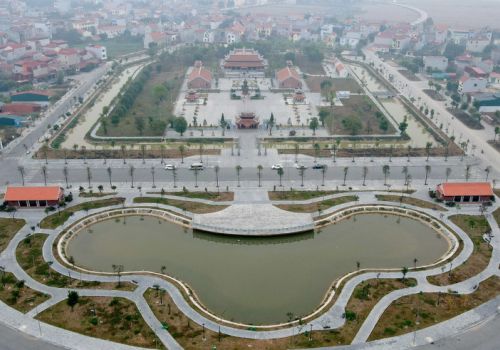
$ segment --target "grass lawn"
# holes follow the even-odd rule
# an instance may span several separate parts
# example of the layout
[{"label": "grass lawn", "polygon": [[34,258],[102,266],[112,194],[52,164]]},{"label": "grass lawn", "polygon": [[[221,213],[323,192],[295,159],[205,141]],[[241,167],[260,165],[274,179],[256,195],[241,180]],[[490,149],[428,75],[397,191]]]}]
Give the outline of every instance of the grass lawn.
[{"label": "grass lawn", "polygon": [[67,305],[67,301],[65,300],[44,311],[37,316],[39,320],[55,326],[79,333],[89,336],[108,340],[133,346],[148,348],[159,348],[164,349],[162,344],[144,320],[133,302],[123,298],[99,297],[80,297],[73,310]]},{"label": "grass lawn", "polygon": [[6,248],[10,241],[19,230],[26,224],[25,220],[21,219],[0,218],[0,254]]},{"label": "grass lawn", "polygon": [[374,329],[368,340],[370,341],[387,337],[397,336],[434,325],[438,323],[449,319],[474,308],[495,297],[500,294],[500,277],[494,276],[480,283],[478,288],[473,294],[466,295],[428,293],[417,294],[403,297],[395,301],[385,310]]},{"label": "grass lawn", "polygon": [[120,204],[124,202],[124,198],[117,197],[119,198],[114,198],[91,201],[79,204],[60,211],[50,215],[44,218],[40,223],[40,227],[44,229],[53,229],[58,227],[63,224],[76,212],[82,210],[88,211],[88,210],[100,208]]},{"label": "grass lawn", "polygon": [[180,192],[147,192],[147,194],[159,194],[183,197],[197,199],[204,199],[214,201],[234,201],[234,192],[198,192],[182,191]]},{"label": "grass lawn", "polygon": [[415,198],[402,196],[390,195],[376,195],[376,198],[381,201],[395,202],[405,204],[407,204],[423,208],[436,210],[439,211],[446,211],[448,210],[439,205],[431,202]]},{"label": "grass lawn", "polygon": [[[396,130],[394,128],[387,120],[387,131],[384,132],[380,127],[381,122],[386,120],[385,116],[381,114],[380,110],[378,108],[369,97],[362,95],[355,95],[341,101],[344,106],[324,107],[319,108],[319,110],[324,110],[330,113],[326,120],[326,126],[331,133],[340,135],[375,134],[394,134]],[[359,128],[357,128],[355,132],[343,120],[352,120],[353,118],[360,123]],[[376,118],[378,114],[380,118]]]},{"label": "grass lawn", "polygon": [[342,196],[344,197],[339,197],[315,203],[309,204],[296,204],[286,205],[284,204],[275,206],[279,208],[288,211],[302,213],[304,212],[311,213],[325,210],[331,207],[350,202],[354,202],[358,200],[358,196]]},{"label": "grass lawn", "polygon": [[189,212],[200,214],[205,213],[210,213],[219,211],[229,207],[224,205],[211,205],[202,203],[192,202],[180,200],[170,199],[158,197],[134,197],[134,203],[153,203],[173,206]]},{"label": "grass lawn", "polygon": [[271,200],[306,200],[321,197],[338,193],[340,192],[335,191],[298,191],[295,190],[291,191],[268,191],[268,195]]},{"label": "grass lawn", "polygon": [[120,40],[110,39],[108,40],[102,40],[94,42],[75,45],[75,47],[81,48],[85,48],[88,44],[92,44],[101,45],[105,46],[107,51],[107,55],[109,59],[113,59],[119,56],[139,51],[144,50],[143,44],[143,40]]},{"label": "grass lawn", "polygon": [[352,93],[362,93],[363,89],[359,85],[354,79],[350,78],[344,79],[340,78],[320,77],[314,76],[307,76],[305,80],[307,85],[312,92],[321,93],[321,82],[326,80],[332,82],[332,87],[328,91],[328,96],[330,91],[336,92],[341,91],[349,91]]},{"label": "grass lawn", "polygon": [[24,281],[19,281],[11,272],[4,272],[0,277],[1,281],[0,286],[0,300],[19,311],[23,313],[28,312],[38,305],[49,299],[49,296],[34,290],[24,285]]},{"label": "grass lawn", "polygon": [[476,275],[486,268],[490,260],[492,253],[492,247],[482,239],[482,235],[491,229],[484,216],[460,215],[455,215],[450,217],[451,221],[467,233],[474,244],[474,251],[465,263],[452,269],[451,272],[447,271],[439,275],[427,277],[429,282],[438,285],[446,285],[460,282]]},{"label": "grass lawn", "polygon": [[[49,286],[61,288],[81,288],[104,289],[118,289],[117,283],[102,282],[94,281],[82,281],[62,275],[51,268],[49,263],[44,260],[42,253],[43,245],[47,237],[45,234],[34,234],[24,239],[19,245],[16,250],[16,258],[20,266],[34,279]],[[137,285],[127,282],[123,282],[120,286],[120,290],[134,290]]]}]

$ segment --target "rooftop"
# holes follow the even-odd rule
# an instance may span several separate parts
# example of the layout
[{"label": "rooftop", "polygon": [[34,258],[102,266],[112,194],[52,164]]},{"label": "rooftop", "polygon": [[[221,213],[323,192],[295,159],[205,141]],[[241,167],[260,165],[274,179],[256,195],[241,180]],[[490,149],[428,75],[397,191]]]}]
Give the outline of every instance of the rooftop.
[{"label": "rooftop", "polygon": [[464,183],[445,183],[438,185],[438,191],[444,196],[493,196],[493,192],[491,184],[487,182],[466,182]]},{"label": "rooftop", "polygon": [[63,192],[62,188],[58,186],[36,187],[15,187],[9,186],[6,191],[4,198],[5,201],[16,201],[33,200],[37,200],[58,201],[60,197]]}]

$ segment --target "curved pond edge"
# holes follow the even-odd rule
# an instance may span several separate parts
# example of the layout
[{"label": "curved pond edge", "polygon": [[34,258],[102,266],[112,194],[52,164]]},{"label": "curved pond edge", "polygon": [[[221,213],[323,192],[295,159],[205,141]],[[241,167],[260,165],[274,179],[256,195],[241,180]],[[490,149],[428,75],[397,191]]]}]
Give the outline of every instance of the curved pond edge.
[{"label": "curved pond edge", "polygon": [[[351,272],[333,281],[318,307],[309,314],[293,321],[266,325],[255,325],[231,321],[218,316],[204,305],[194,291],[187,283],[169,275],[159,273],[152,271],[130,271],[122,272],[121,275],[150,275],[157,276],[167,279],[175,285],[181,287],[180,293],[187,298],[187,302],[203,315],[213,320],[231,326],[242,328],[252,328],[256,330],[267,330],[283,328],[293,326],[299,322],[308,321],[321,315],[330,305],[340,287],[350,278],[361,273],[370,272],[393,272],[400,271],[400,268],[381,269],[373,269],[368,268]],[[416,220],[427,225],[447,240],[449,249],[442,257],[432,264],[418,266],[414,268],[409,268],[409,271],[422,270],[433,268],[445,262],[453,256],[459,248],[459,241],[456,234],[438,220],[430,215],[414,209],[397,207],[389,205],[375,204],[371,205],[361,205],[345,208],[331,214],[324,218],[315,221],[315,228],[319,228],[334,224],[358,214],[381,214],[401,216]],[[140,207],[130,207],[119,209],[112,209],[90,215],[72,224],[63,230],[57,240],[56,245],[57,256],[65,265],[89,274],[100,275],[117,276],[115,272],[103,272],[86,269],[70,263],[65,252],[66,246],[77,233],[91,225],[102,221],[125,216],[153,216],[179,225],[186,228],[191,228],[191,220],[166,210]]]}]

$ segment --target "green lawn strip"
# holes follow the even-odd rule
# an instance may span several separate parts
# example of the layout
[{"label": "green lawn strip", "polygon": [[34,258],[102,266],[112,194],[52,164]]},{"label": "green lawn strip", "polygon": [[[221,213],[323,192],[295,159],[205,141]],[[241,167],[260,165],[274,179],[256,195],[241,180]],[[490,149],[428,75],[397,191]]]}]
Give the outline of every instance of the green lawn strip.
[{"label": "green lawn strip", "polygon": [[388,337],[398,336],[434,325],[454,317],[479,306],[485,302],[492,299],[500,294],[500,277],[494,276],[480,283],[477,290],[471,294],[466,295],[442,293],[421,293],[403,297],[395,301],[386,309],[377,323],[368,340],[371,341]]},{"label": "green lawn strip", "polygon": [[489,263],[492,253],[492,249],[490,245],[482,239],[483,234],[491,230],[489,224],[484,216],[463,215],[455,215],[450,217],[450,220],[468,234],[474,245],[474,249],[470,257],[462,265],[454,267],[451,271],[446,271],[441,274],[427,277],[429,282],[438,285],[445,285],[457,283],[465,280],[476,275],[485,269]]},{"label": "green lawn strip", "polygon": [[500,227],[500,208],[499,208],[493,212],[493,215],[499,227]]},{"label": "green lawn strip", "polygon": [[338,197],[315,203],[307,204],[279,204],[275,206],[281,209],[293,212],[304,213],[302,212],[310,213],[318,211],[323,211],[334,206],[335,206],[350,202],[354,202],[358,200],[358,196],[344,196],[342,197]]},{"label": "green lawn strip", "polygon": [[151,203],[167,205],[173,206],[183,210],[198,214],[216,212],[224,209],[228,207],[224,205],[214,205],[202,203],[194,202],[163,198],[159,197],[137,197],[132,200],[136,203]]},{"label": "green lawn strip", "polygon": [[[39,282],[52,287],[65,288],[82,288],[105,289],[135,290],[136,285],[128,282],[122,282],[119,289],[117,283],[93,281],[81,281],[75,278],[71,278],[60,274],[51,268],[51,263],[44,260],[42,252],[44,244],[48,235],[37,233],[26,237],[23,241],[21,241],[16,249],[16,258],[19,264],[31,277]],[[74,277],[79,277],[76,273]]]},{"label": "green lawn strip", "polygon": [[19,281],[11,272],[0,272],[0,300],[19,311],[23,313],[28,312],[38,305],[49,299],[49,296],[43,293],[34,290],[24,285],[24,281]]},{"label": "green lawn strip", "polygon": [[133,346],[148,348],[164,349],[161,342],[147,324],[142,317],[134,303],[124,298],[98,297],[79,297],[77,302],[73,309],[68,304],[68,300],[62,301],[39,314],[36,318],[41,321],[58,327],[93,337],[108,340]]},{"label": "green lawn strip", "polygon": [[147,194],[151,194],[166,195],[183,197],[195,199],[204,199],[214,201],[234,201],[234,192],[194,192],[187,191],[171,192],[161,192],[155,191],[157,192],[147,192]]},{"label": "green lawn strip", "polygon": [[336,194],[342,192],[336,191],[301,191],[294,190],[290,191],[272,191],[268,192],[269,200],[307,200],[326,196]]},{"label": "green lawn strip", "polygon": [[404,196],[388,195],[376,195],[376,198],[381,201],[394,202],[411,205],[423,208],[436,210],[439,211],[446,211],[448,210],[439,205],[434,203],[416,198]]},{"label": "green lawn strip", "polygon": [[116,192],[80,192],[79,195],[79,197],[86,198],[96,198],[108,196],[115,195],[118,193]]},{"label": "green lawn strip", "polygon": [[21,219],[4,218],[0,218],[0,254],[5,249],[11,240],[20,229],[26,224],[25,220]]},{"label": "green lawn strip", "polygon": [[85,202],[59,211],[44,218],[40,223],[40,228],[47,229],[53,229],[58,227],[63,224],[76,212],[82,210],[88,211],[94,209],[110,206],[121,204],[123,203],[125,199],[120,197],[116,198],[112,198],[93,201]]}]

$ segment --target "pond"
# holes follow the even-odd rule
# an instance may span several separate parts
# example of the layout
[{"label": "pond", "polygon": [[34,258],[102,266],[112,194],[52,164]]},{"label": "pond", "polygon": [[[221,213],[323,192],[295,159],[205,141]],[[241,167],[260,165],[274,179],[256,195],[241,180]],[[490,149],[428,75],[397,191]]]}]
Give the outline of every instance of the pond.
[{"label": "pond", "polygon": [[252,238],[223,236],[191,231],[161,219],[150,217],[131,216],[99,222],[81,231],[67,245],[67,255],[74,258],[78,266],[97,271],[112,271],[112,264],[123,264],[126,271],[146,270],[159,272],[162,266],[166,266],[166,273],[188,283],[194,290],[207,308],[221,317],[234,321],[255,324],[268,324],[286,321],[289,312],[297,316],[306,316],[318,306],[334,280],[356,269],[357,261],[361,262],[361,268],[399,268],[413,266],[415,257],[420,265],[433,263],[448,251],[448,241],[431,228],[416,220],[392,215],[370,214],[361,214],[324,228],[320,231],[283,237]]}]

